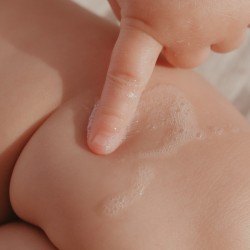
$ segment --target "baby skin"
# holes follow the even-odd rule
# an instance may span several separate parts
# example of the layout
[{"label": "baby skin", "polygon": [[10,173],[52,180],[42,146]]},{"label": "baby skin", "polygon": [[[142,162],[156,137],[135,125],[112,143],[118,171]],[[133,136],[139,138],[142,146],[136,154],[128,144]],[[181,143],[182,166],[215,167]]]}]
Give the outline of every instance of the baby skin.
[{"label": "baby skin", "polygon": [[[166,249],[201,250],[241,250],[250,248],[249,231],[250,219],[250,176],[249,163],[250,129],[248,123],[231,105],[200,77],[193,72],[157,66],[143,95],[142,100],[132,124],[128,130],[128,135],[119,149],[108,156],[98,156],[90,152],[86,142],[88,120],[90,113],[93,120],[100,95],[112,49],[118,34],[117,28],[90,14],[69,1],[55,0],[33,1],[21,0],[4,3],[4,10],[0,9],[0,17],[8,20],[9,27],[0,26],[0,47],[6,54],[1,53],[0,63],[8,65],[1,69],[0,100],[6,105],[0,105],[3,122],[0,132],[6,139],[1,142],[2,152],[8,151],[1,163],[1,194],[1,210],[2,221],[8,221],[12,209],[23,222],[8,224],[0,227],[0,246],[4,249],[13,248],[10,238],[18,237],[19,249],[102,250],[162,250]],[[18,32],[21,20],[26,28],[23,32]],[[16,10],[26,17],[19,20]],[[129,101],[135,101],[132,94]]]}]

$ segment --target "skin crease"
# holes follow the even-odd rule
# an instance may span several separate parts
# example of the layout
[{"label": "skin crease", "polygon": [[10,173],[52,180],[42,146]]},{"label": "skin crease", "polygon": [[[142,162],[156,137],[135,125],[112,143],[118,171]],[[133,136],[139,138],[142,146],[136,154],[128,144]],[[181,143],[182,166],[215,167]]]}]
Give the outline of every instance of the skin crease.
[{"label": "skin crease", "polygon": [[1,249],[10,250],[14,250],[12,249],[19,250],[56,250],[56,249],[49,241],[42,231],[38,229],[33,226],[23,223],[19,222],[15,222],[17,223],[13,223],[6,225],[4,225],[0,227],[0,243]]},{"label": "skin crease", "polygon": [[[99,154],[108,154],[117,149],[126,133],[127,128],[133,119],[140,100],[140,96],[148,82],[158,56],[161,52],[172,65],[181,68],[190,68],[200,65],[208,56],[211,49],[215,51],[224,53],[238,48],[244,39],[246,30],[250,22],[250,0],[223,0],[223,1],[211,0],[109,0],[112,7],[118,18],[121,22],[120,29],[120,34],[114,48],[100,102],[100,106],[96,109],[96,115],[91,125],[90,132],[88,139],[88,145],[93,152]],[[133,92],[137,98],[131,103],[127,97],[129,92]]]},{"label": "skin crease", "polygon": [[[20,78],[18,93],[22,90],[23,83],[32,92],[41,92],[40,88],[45,85],[47,90],[46,102],[40,95],[19,100],[25,105],[28,122],[36,113],[41,119],[45,113],[48,117],[52,110],[44,112],[44,106],[54,102],[57,109],[36,130],[18,157],[15,152],[9,156],[18,158],[11,180],[10,189],[11,202],[15,213],[24,220],[40,227],[56,247],[63,250],[114,250],[130,249],[145,250],[179,249],[188,250],[225,250],[246,249],[250,248],[249,235],[249,207],[250,177],[249,164],[250,129],[245,119],[205,81],[193,72],[157,66],[147,88],[143,93],[142,102],[127,138],[117,151],[107,156],[98,156],[90,152],[85,139],[89,115],[100,94],[112,48],[117,36],[117,28],[90,14],[68,1],[43,1],[43,7],[35,1],[22,0],[29,31],[38,30],[38,37],[42,37],[46,30],[47,44],[40,40],[35,48],[22,45],[23,38],[31,44],[38,41],[33,32],[15,36],[15,27],[19,27],[19,19],[13,20],[12,26],[13,33],[5,33],[3,40],[19,49],[15,55],[21,65],[26,64],[28,69],[41,63],[45,65],[42,80],[35,69],[22,72],[26,77]],[[178,132],[185,115],[176,116],[175,104],[182,101],[192,110],[194,122],[187,123],[185,128],[189,131],[190,124],[195,124],[207,137],[189,140],[179,145],[176,151],[169,155],[164,153],[161,157],[140,156],[157,147],[159,138],[163,139],[162,143],[168,145]],[[122,196],[128,199],[126,207],[114,215],[106,213],[105,207],[116,196]],[[16,82],[12,80],[13,74],[6,74],[6,82],[16,89]],[[55,71],[59,72],[60,80],[56,85],[50,83]],[[5,7],[6,18],[13,7],[9,2]],[[61,17],[66,15],[72,22],[67,27]],[[43,18],[48,5],[52,13],[46,11],[49,30]],[[5,60],[14,58],[12,49],[5,56]],[[80,61],[87,69],[77,71]],[[63,41],[63,52],[57,44],[58,40]],[[9,126],[13,132],[17,129],[10,120]],[[63,99],[54,94],[59,92],[67,96]],[[41,102],[35,113],[31,108]],[[216,128],[222,128],[223,132],[218,134]],[[85,30],[79,33],[79,26]],[[27,15],[32,8],[31,17]],[[63,58],[70,58],[60,63]],[[159,126],[154,130],[153,125]],[[10,227],[10,234],[14,232]],[[50,53],[44,54],[47,49]]]}]

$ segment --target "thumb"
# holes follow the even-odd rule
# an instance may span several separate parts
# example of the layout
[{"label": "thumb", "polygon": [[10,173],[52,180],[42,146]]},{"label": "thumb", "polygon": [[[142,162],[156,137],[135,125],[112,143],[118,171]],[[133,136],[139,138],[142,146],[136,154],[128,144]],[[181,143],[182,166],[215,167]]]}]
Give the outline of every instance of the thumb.
[{"label": "thumb", "polygon": [[106,80],[100,101],[98,105],[92,114],[89,123],[88,144],[91,150],[98,154],[108,154],[114,151],[121,143],[134,116],[142,93],[150,78],[157,59],[163,47],[159,43],[146,33],[131,26],[122,26],[119,36],[113,51],[108,71]]}]

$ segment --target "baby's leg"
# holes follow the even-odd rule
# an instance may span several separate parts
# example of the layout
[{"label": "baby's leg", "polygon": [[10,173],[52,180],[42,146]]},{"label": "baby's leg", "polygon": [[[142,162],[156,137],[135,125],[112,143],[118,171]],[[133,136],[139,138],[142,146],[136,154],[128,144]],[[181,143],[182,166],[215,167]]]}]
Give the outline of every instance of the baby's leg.
[{"label": "baby's leg", "polygon": [[[101,21],[93,15],[67,0],[44,0],[40,1],[26,0],[13,0],[11,1],[1,1],[0,6],[0,115],[1,119],[0,130],[0,224],[6,221],[12,217],[11,209],[9,201],[9,183],[13,167],[22,149],[31,136],[52,111],[78,92],[84,81],[99,86],[103,83],[112,45],[116,36],[115,27],[111,27],[107,22]],[[103,62],[97,67],[99,61]],[[98,33],[95,27],[99,28]]]},{"label": "baby's leg", "polygon": [[144,93],[138,115],[128,137],[121,148],[111,155],[104,157],[93,155],[86,146],[86,129],[88,118],[96,93],[83,94],[73,99],[51,116],[43,126],[38,130],[24,150],[16,165],[11,184],[11,196],[14,209],[21,218],[42,228],[53,243],[61,250],[81,249],[96,250],[160,250],[164,249],[201,250],[244,250],[250,248],[249,231],[250,219],[250,171],[249,166],[250,128],[244,118],[226,101],[199,77],[191,72],[182,71],[157,67],[151,80],[151,84]]},{"label": "baby's leg", "polygon": [[21,223],[13,223],[4,225],[0,227],[0,249],[7,250],[56,250],[56,248],[51,244],[46,236],[42,231],[38,229],[33,226],[23,223],[19,222]]}]

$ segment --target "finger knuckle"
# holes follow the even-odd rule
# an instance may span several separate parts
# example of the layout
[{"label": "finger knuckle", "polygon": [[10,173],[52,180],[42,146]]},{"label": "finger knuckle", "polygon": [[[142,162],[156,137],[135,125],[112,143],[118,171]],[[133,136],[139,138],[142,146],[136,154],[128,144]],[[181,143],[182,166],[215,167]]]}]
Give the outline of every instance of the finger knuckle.
[{"label": "finger knuckle", "polygon": [[140,85],[140,80],[134,75],[130,73],[126,72],[117,71],[113,71],[109,73],[108,72],[107,79],[108,79],[107,83],[108,87],[115,89],[127,91],[132,89],[133,90],[140,88],[141,84]]},{"label": "finger knuckle", "polygon": [[125,113],[120,111],[120,112],[117,111],[107,107],[106,107],[102,109],[102,115],[104,119],[102,120],[106,121],[105,124],[106,128],[108,127],[112,127],[115,125],[113,124],[119,125],[123,124],[125,121],[126,114]]}]

